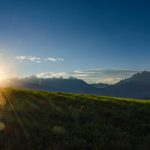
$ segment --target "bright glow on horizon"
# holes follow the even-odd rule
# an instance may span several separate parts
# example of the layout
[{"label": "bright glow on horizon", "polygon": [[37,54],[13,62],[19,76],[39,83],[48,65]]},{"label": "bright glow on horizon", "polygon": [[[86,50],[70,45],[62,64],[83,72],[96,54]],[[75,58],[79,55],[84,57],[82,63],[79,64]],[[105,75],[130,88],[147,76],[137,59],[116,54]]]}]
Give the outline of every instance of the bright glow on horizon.
[{"label": "bright glow on horizon", "polygon": [[8,78],[8,77],[5,71],[4,70],[0,70],[0,80],[3,80]]},{"label": "bright glow on horizon", "polygon": [[0,67],[0,87],[5,87],[8,81],[6,80],[12,78],[16,76],[15,73],[15,68],[14,64],[12,68],[11,65],[12,64],[8,64],[3,62],[3,65],[1,62]]}]

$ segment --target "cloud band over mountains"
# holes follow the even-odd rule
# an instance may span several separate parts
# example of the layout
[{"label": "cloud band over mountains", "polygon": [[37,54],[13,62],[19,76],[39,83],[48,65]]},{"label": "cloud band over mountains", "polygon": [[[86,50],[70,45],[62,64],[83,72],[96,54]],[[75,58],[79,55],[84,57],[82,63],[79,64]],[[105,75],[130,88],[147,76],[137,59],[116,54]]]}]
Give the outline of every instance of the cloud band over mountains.
[{"label": "cloud band over mountains", "polygon": [[91,69],[87,70],[81,70],[70,72],[45,72],[37,74],[37,77],[46,78],[51,78],[55,77],[57,78],[61,77],[66,78],[73,77],[84,80],[85,81],[89,83],[107,83],[112,84],[116,83],[121,80],[124,79],[131,77],[134,74],[138,72],[138,71],[126,69]]}]

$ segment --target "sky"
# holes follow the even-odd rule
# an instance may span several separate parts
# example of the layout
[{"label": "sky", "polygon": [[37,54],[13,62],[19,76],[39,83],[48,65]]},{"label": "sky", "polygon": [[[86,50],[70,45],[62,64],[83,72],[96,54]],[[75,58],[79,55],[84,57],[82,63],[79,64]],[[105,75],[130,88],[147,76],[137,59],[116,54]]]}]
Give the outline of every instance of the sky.
[{"label": "sky", "polygon": [[[100,82],[113,83],[130,76],[138,71],[145,70],[150,70],[150,43],[149,45],[150,37],[150,2],[146,0],[83,0],[0,0],[0,76],[17,76],[21,77],[25,76],[36,75],[42,77],[65,76],[65,77],[71,75],[85,80],[88,82]],[[93,74],[89,73],[92,69]],[[117,71],[117,75],[113,73]]]}]

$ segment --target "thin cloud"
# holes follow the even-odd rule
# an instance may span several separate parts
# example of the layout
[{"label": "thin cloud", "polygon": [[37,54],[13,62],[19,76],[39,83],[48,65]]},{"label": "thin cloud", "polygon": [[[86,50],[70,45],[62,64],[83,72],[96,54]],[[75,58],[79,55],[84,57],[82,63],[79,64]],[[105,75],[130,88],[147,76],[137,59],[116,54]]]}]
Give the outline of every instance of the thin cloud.
[{"label": "thin cloud", "polygon": [[40,73],[36,75],[37,77],[42,78],[55,78],[53,77],[58,78],[63,77],[64,78],[68,78],[69,77],[67,73],[63,72],[42,72],[44,73]]},{"label": "thin cloud", "polygon": [[36,56],[16,56],[15,59],[21,62],[25,62],[29,61],[39,63],[41,62],[41,58]]},{"label": "thin cloud", "polygon": [[29,56],[19,55],[21,56],[17,56],[14,58],[20,62],[31,62],[40,63],[44,61],[45,60],[52,62],[60,62],[64,61],[64,59],[59,57],[55,58],[51,57],[45,58],[41,58],[37,56]]},{"label": "thin cloud", "polygon": [[56,58],[49,57],[45,59],[52,62],[60,62],[64,61],[64,59],[59,57],[57,58]]},{"label": "thin cloud", "polygon": [[26,59],[27,61],[27,57],[25,56],[16,56],[15,59],[21,62],[25,61]]},{"label": "thin cloud", "polygon": [[31,60],[29,61],[40,63],[41,62],[41,58],[40,58],[36,56],[31,57],[33,56],[31,56],[27,58],[29,59],[27,60]]},{"label": "thin cloud", "polygon": [[56,58],[52,58],[50,57],[46,59],[49,61],[56,62],[58,60]]},{"label": "thin cloud", "polygon": [[138,72],[138,71],[126,69],[90,69],[88,70],[79,70],[71,72],[46,72],[37,74],[37,77],[46,78],[50,78],[54,77],[58,78],[61,77],[66,78],[73,77],[84,80],[85,81],[89,83],[106,83],[113,84],[119,82],[119,81],[130,77],[134,74]]}]

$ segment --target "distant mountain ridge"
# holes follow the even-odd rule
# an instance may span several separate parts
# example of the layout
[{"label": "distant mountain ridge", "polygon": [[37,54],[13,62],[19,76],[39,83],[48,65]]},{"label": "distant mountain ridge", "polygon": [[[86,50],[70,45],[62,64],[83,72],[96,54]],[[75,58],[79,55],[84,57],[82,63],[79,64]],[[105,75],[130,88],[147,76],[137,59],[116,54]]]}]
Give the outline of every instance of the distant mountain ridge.
[{"label": "distant mountain ridge", "polygon": [[103,83],[96,83],[94,84],[89,84],[96,88],[101,88],[99,89],[105,88],[111,85]]},{"label": "distant mountain ridge", "polygon": [[71,78],[66,79],[60,78],[46,78],[48,79],[42,78],[38,78],[35,76],[31,76],[31,77],[20,79],[16,78],[11,80],[10,81],[8,84],[9,87],[26,88],[40,90],[55,92],[63,92],[80,93],[86,93],[99,94],[99,90],[98,89],[94,87],[89,84],[88,84],[84,81],[79,79],[70,77]]},{"label": "distant mountain ridge", "polygon": [[150,72],[144,71],[145,72],[140,72],[135,74],[131,77],[127,79],[123,80],[122,80],[114,85],[110,86],[109,87],[105,89],[105,94],[112,96],[126,97],[139,98],[145,99],[146,98],[150,98]]},{"label": "distant mountain ridge", "polygon": [[144,71],[145,72],[140,72],[135,74],[131,77],[127,79],[121,81],[113,85],[103,84],[104,83],[94,84],[89,84],[84,81],[80,79],[74,78],[62,79],[64,78],[50,78],[46,79],[42,78],[37,78],[36,76],[32,76],[27,78],[20,79],[16,78],[11,80],[10,81],[8,85],[9,87],[26,88],[38,90],[50,91],[55,92],[60,92],[79,93],[86,93],[106,96],[125,97],[138,98],[142,99],[146,99],[150,98],[150,72]]}]

